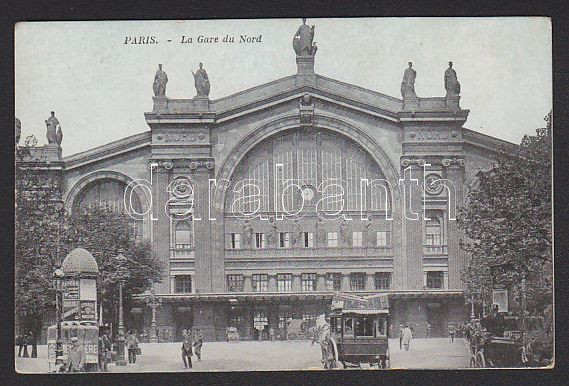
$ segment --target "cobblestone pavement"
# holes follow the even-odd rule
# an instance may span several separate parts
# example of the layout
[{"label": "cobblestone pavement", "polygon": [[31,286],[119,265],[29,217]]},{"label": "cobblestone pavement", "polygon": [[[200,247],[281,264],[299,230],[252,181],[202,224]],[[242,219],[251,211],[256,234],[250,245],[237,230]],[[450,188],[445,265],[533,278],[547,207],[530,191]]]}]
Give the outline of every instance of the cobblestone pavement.
[{"label": "cobblestone pavement", "polygon": [[[205,342],[202,351],[202,361],[200,362],[193,356],[193,368],[189,370],[184,368],[181,356],[181,343],[141,344],[142,354],[134,365],[130,364],[125,367],[109,366],[110,372],[165,372],[188,371],[236,371],[259,370],[288,370],[321,369],[319,344],[311,345],[310,341],[286,341],[284,342],[240,342],[236,343],[216,342]],[[390,339],[391,367],[413,369],[425,368],[434,369],[453,369],[469,367],[469,352],[467,342],[463,339],[456,339],[452,345],[449,339],[412,339],[409,351],[399,350],[399,339]],[[38,346],[38,358],[16,358],[16,369],[23,373],[35,373],[48,372],[47,355],[47,346]]]}]

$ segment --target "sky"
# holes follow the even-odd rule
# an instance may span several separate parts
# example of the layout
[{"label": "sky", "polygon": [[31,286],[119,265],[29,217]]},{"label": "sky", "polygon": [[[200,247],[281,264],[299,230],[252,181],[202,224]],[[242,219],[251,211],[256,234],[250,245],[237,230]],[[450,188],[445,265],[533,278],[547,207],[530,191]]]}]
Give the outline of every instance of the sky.
[{"label": "sky", "polygon": [[[295,55],[291,39],[302,21],[298,19],[258,19],[252,20],[49,22],[21,22],[15,27],[16,116],[22,121],[22,140],[33,133],[41,145],[47,143],[45,121],[54,110],[63,130],[63,155],[70,155],[149,130],[143,114],[152,110],[152,82],[159,63],[169,76],[166,92],[168,98],[192,98],[195,94],[192,72],[197,70],[199,62],[203,62],[211,83],[210,99],[216,99],[296,73]],[[524,134],[534,134],[536,128],[544,126],[543,118],[552,108],[552,67],[551,24],[548,18],[497,17],[493,18],[376,18],[308,19],[306,24],[315,25],[315,41],[318,47],[315,63],[315,73],[400,98],[400,83],[408,61],[412,61],[417,74],[415,90],[419,97],[445,96],[443,74],[451,60],[461,86],[461,107],[471,111],[464,127],[518,144]],[[154,36],[158,44],[125,44],[126,37]],[[240,34],[262,38],[260,43],[238,43]],[[219,38],[219,43],[197,43],[199,35]],[[235,36],[236,43],[222,43],[225,35]],[[182,36],[192,37],[193,44],[181,44]]]}]

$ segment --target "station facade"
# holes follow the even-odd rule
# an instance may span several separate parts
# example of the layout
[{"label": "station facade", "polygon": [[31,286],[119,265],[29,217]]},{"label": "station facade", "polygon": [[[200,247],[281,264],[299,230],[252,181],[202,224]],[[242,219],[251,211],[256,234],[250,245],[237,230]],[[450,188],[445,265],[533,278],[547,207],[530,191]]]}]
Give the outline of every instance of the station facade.
[{"label": "station facade", "polygon": [[[154,256],[165,266],[165,278],[153,288],[161,304],[156,310],[157,332],[163,340],[180,340],[183,329],[200,328],[207,340],[225,340],[227,327],[237,327],[243,339],[256,339],[270,328],[285,337],[287,322],[297,318],[312,324],[320,313],[328,313],[334,291],[362,294],[389,293],[392,334],[397,334],[399,325],[408,321],[418,336],[426,336],[429,324],[431,336],[445,336],[447,323],[467,320],[470,310],[464,299],[460,273],[468,258],[458,245],[463,236],[457,225],[455,208],[465,205],[468,191],[480,170],[488,170],[501,151],[513,149],[513,144],[464,128],[470,110],[461,109],[458,95],[425,98],[407,94],[401,99],[322,76],[314,72],[315,49],[297,52],[298,73],[213,101],[202,91],[192,99],[170,99],[155,89],[152,112],[144,113],[148,131],[62,159],[58,170],[63,180],[63,199],[69,212],[94,203],[112,204],[120,211],[128,193],[136,236],[151,241]],[[150,329],[151,310],[140,295],[138,304],[126,314],[131,326],[141,332]]]}]

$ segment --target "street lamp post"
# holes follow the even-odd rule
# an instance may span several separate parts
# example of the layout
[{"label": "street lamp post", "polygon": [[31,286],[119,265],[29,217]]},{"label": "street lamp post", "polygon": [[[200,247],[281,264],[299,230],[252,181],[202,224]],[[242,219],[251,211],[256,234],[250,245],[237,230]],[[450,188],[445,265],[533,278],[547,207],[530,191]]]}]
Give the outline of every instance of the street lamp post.
[{"label": "street lamp post", "polygon": [[62,292],[64,273],[61,269],[56,269],[53,275],[53,279],[54,287],[56,294],[56,309],[57,331],[55,357],[55,362],[56,368],[63,364],[63,347],[61,337],[61,327],[62,315],[61,304]]},{"label": "street lamp post", "polygon": [[147,295],[146,301],[149,307],[151,308],[152,312],[150,335],[149,339],[150,343],[156,343],[158,340],[156,332],[156,308],[160,306],[161,300],[160,298],[157,298],[154,292],[154,288],[152,288],[148,297]]},{"label": "street lamp post", "polygon": [[126,366],[125,353],[125,341],[123,319],[123,297],[122,293],[124,276],[123,267],[124,262],[126,262],[126,258],[120,250],[119,253],[115,258],[119,265],[120,280],[119,281],[119,322],[118,327],[117,348],[117,352],[118,358],[116,362],[116,366]]}]

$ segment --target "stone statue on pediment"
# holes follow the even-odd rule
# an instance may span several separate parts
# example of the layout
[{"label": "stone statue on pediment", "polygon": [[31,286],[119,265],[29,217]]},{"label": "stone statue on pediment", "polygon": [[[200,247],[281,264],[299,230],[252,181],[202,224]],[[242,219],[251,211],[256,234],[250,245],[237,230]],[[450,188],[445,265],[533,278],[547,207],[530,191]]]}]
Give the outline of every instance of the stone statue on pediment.
[{"label": "stone statue on pediment", "polygon": [[298,29],[293,38],[293,48],[298,56],[303,55],[315,55],[317,48],[313,41],[315,32],[315,26],[310,26],[306,25],[306,18],[302,18],[303,23]]},{"label": "stone statue on pediment", "polygon": [[415,81],[416,75],[416,71],[412,67],[412,62],[408,62],[408,67],[405,71],[403,77],[401,85],[401,93],[404,98],[417,98],[414,88]]},{"label": "stone statue on pediment", "polygon": [[46,135],[48,142],[48,144],[57,144],[57,130],[59,126],[59,122],[55,116],[55,112],[51,110],[51,116],[46,120],[45,121],[47,127],[47,131]]},{"label": "stone statue on pediment", "polygon": [[203,67],[203,63],[199,63],[199,68],[194,75],[193,70],[192,72],[195,82],[195,86],[197,94],[197,97],[208,97],[210,90],[210,84],[207,73]]},{"label": "stone statue on pediment", "polygon": [[153,88],[154,94],[157,97],[164,97],[165,95],[166,87],[168,80],[167,74],[162,69],[162,64],[159,64],[159,68],[156,73],[155,76],[153,84]]},{"label": "stone statue on pediment", "polygon": [[449,66],[444,75],[444,80],[445,88],[447,92],[446,96],[458,96],[460,93],[460,84],[457,79],[456,71],[452,68],[454,63],[449,62]]}]

